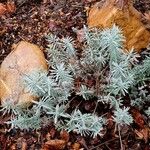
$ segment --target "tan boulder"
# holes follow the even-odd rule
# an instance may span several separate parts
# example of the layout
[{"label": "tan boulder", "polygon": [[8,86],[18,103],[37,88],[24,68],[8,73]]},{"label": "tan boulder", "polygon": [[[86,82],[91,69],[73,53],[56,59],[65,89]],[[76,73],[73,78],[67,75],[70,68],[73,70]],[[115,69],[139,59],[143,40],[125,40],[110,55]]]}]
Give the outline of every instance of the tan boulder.
[{"label": "tan boulder", "polygon": [[131,2],[131,0],[107,0],[102,4],[103,3],[98,3],[91,8],[88,15],[88,26],[91,27],[97,27],[101,28],[110,27],[114,24],[115,24],[121,28],[125,37],[126,37],[125,47],[128,51],[129,50],[133,47],[138,51],[139,51],[143,48],[146,48],[150,41],[150,33],[146,28],[141,21],[141,13],[136,10],[133,6]]},{"label": "tan boulder", "polygon": [[17,104],[22,106],[23,107],[29,106],[29,105],[33,102],[31,101],[36,99],[36,97],[30,93],[26,91],[22,80],[22,76],[33,71],[34,70],[39,70],[39,69],[43,70],[47,70],[47,64],[43,53],[38,46],[35,45],[24,41],[21,41],[16,45],[9,55],[5,58],[0,67],[0,94],[1,104],[2,104],[8,100],[13,100],[14,104]]}]

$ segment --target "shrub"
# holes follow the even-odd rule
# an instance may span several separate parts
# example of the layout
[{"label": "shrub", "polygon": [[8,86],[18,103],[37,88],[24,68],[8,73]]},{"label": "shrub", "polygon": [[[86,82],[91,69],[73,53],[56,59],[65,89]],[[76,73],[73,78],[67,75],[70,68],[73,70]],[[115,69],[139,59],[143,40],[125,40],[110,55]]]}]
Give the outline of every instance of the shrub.
[{"label": "shrub", "polygon": [[[96,115],[96,109],[91,113],[86,113],[78,109],[72,110],[72,114],[67,112],[69,105],[70,99],[74,94],[77,96],[82,96],[84,100],[92,101],[95,97],[97,100],[96,108],[100,103],[110,106],[112,113],[114,113],[113,120],[118,124],[125,124],[130,125],[133,120],[129,112],[130,108],[125,105],[125,100],[134,105],[139,105],[145,101],[149,101],[150,94],[149,96],[147,89],[140,89],[150,78],[150,56],[147,56],[144,60],[139,63],[136,56],[138,56],[133,50],[129,51],[124,50],[123,43],[125,39],[120,29],[115,25],[111,28],[100,31],[97,29],[90,30],[84,26],[84,35],[83,50],[80,59],[74,46],[74,42],[72,38],[68,37],[61,39],[51,34],[47,36],[47,40],[49,43],[47,50],[49,69],[49,74],[40,70],[35,71],[24,76],[23,79],[27,91],[31,92],[32,94],[40,96],[39,102],[33,102],[34,104],[31,110],[27,109],[21,111],[23,112],[13,110],[15,114],[9,122],[13,127],[17,127],[21,129],[40,128],[43,119],[51,120],[59,129],[63,128],[69,132],[74,131],[84,136],[91,134],[94,137],[99,135],[105,125],[107,125],[107,118]],[[8,107],[8,112],[10,112],[9,102],[7,107],[3,108],[5,114]],[[93,79],[93,84],[87,84],[87,81]],[[80,80],[79,84],[76,84],[78,78]],[[145,112],[149,114],[149,109]],[[128,100],[124,97],[128,97]]]}]

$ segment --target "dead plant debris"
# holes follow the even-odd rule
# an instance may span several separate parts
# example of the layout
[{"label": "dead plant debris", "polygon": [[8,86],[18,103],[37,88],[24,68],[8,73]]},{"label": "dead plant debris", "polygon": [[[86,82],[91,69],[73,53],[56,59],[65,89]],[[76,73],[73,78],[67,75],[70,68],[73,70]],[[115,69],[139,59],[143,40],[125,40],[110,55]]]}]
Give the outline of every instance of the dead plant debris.
[{"label": "dead plant debris", "polygon": [[[70,36],[74,38],[77,42],[77,46],[80,51],[81,41],[82,43],[82,31],[83,25],[86,24],[86,12],[95,2],[99,2],[100,0],[1,0],[0,3],[0,64],[10,52],[13,43],[17,43],[22,40],[37,44],[42,50],[46,49],[47,41],[46,43],[45,36],[51,32],[60,37],[66,36]],[[60,133],[57,131],[51,123],[45,126],[41,127],[41,129],[37,131],[21,131],[18,129],[12,129],[4,123],[11,117],[9,116],[3,116],[0,113],[0,150],[45,150],[53,149],[78,150],[120,150],[119,138],[115,132],[115,126],[111,120],[111,114],[107,113],[107,117],[110,118],[109,126],[104,137],[97,137],[93,139],[89,137],[82,137],[75,133],[69,134],[64,131]],[[122,136],[122,141],[124,149],[129,150],[149,150],[150,130],[147,125],[147,117],[142,115],[142,112],[133,108],[131,112],[134,117],[134,123],[133,128],[123,127],[121,132]],[[135,0],[134,7],[140,11],[147,20],[149,19],[150,3],[148,0]],[[81,106],[89,113],[93,108],[93,103],[88,102],[84,104],[79,102],[81,101],[72,100],[72,107]],[[73,28],[77,29],[78,33],[74,32]],[[101,105],[99,109],[104,108]],[[101,0],[102,4],[104,0]]]}]

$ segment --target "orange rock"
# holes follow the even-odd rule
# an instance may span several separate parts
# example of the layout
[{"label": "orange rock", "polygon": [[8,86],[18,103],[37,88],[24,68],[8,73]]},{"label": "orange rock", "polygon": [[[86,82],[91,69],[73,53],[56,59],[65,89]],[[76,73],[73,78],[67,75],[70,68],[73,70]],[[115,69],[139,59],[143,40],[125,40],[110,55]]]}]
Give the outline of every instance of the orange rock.
[{"label": "orange rock", "polygon": [[31,101],[36,99],[36,97],[35,96],[28,92],[25,92],[24,88],[25,88],[23,83],[22,82],[22,77],[23,75],[31,72],[34,70],[42,69],[43,70],[47,70],[47,66],[45,58],[43,53],[38,46],[35,45],[24,41],[20,41],[15,47],[13,51],[5,58],[0,67],[0,97],[2,105],[7,100],[13,100],[14,102],[14,104],[18,104],[22,106],[22,107],[30,105],[33,102]]},{"label": "orange rock", "polygon": [[98,3],[91,8],[88,15],[88,26],[91,27],[97,27],[101,28],[110,27],[114,24],[115,24],[121,28],[125,37],[126,37],[125,47],[128,51],[129,50],[133,47],[138,51],[139,51],[143,48],[147,48],[146,47],[150,41],[150,33],[146,28],[141,21],[141,15],[133,6],[131,2],[131,0],[106,0],[102,7],[100,3],[100,9]]}]

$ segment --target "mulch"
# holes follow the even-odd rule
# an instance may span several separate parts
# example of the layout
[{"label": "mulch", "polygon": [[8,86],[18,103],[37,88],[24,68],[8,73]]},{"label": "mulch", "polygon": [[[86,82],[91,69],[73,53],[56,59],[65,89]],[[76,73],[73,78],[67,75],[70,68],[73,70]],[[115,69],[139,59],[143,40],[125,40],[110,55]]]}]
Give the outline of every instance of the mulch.
[{"label": "mulch", "polygon": [[[25,40],[35,44],[39,45],[41,49],[45,50],[47,46],[46,35],[53,33],[54,34],[60,37],[66,36],[70,36],[76,40],[77,34],[73,31],[73,27],[79,30],[86,24],[86,11],[90,6],[96,2],[96,0],[14,0],[16,8],[16,11],[13,13],[7,13],[0,17],[0,64],[4,59],[11,51],[12,44],[19,42],[21,40]],[[0,114],[0,150],[40,150],[44,143],[48,140],[50,135],[52,135],[51,138],[52,139],[60,138],[60,134],[51,124],[36,131],[21,131],[18,129],[10,129],[10,127],[5,124],[5,122],[9,116],[4,117]],[[71,149],[70,146],[73,143],[79,143],[81,148],[89,150],[120,150],[119,137],[113,133],[114,129],[113,126],[108,129],[104,137],[97,137],[93,139],[89,137],[84,138],[77,134],[73,133],[69,135],[69,141],[65,149]],[[125,126],[121,132],[123,144],[125,145],[125,149],[130,150],[147,150],[150,148],[148,142],[146,142],[142,139],[138,139],[135,134],[132,128]],[[136,0],[135,5],[134,3],[135,8],[144,13],[150,10],[150,0]],[[6,3],[6,0],[1,0],[1,2]]]}]

